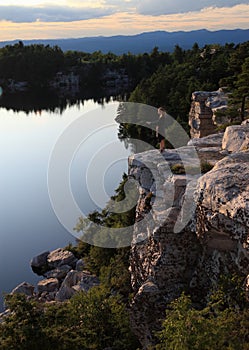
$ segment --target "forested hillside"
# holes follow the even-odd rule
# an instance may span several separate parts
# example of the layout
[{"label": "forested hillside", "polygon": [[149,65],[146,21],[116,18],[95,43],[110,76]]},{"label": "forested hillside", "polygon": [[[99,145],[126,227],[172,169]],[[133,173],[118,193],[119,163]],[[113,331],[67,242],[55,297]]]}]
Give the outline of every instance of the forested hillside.
[{"label": "forested hillside", "polygon": [[162,52],[156,47],[149,53],[134,55],[129,53],[118,56],[110,52],[105,55],[99,50],[91,54],[83,52],[73,51],[64,52],[57,46],[53,47],[35,44],[26,47],[21,41],[18,44],[6,46],[0,50],[0,83],[3,87],[7,85],[10,78],[16,81],[26,81],[30,87],[36,87],[47,86],[58,72],[73,73],[79,75],[81,85],[85,88],[105,86],[106,72],[110,70],[117,73],[121,70],[127,74],[129,81],[128,91],[134,90],[131,95],[130,101],[142,102],[153,106],[164,105],[169,113],[175,118],[181,121],[186,122],[190,104],[191,92],[198,90],[215,90],[224,85],[236,96],[236,100],[242,102],[248,88],[248,67],[249,41],[236,46],[232,44],[220,45],[207,45],[201,48],[196,43],[191,50],[184,50],[177,45],[173,53]]}]

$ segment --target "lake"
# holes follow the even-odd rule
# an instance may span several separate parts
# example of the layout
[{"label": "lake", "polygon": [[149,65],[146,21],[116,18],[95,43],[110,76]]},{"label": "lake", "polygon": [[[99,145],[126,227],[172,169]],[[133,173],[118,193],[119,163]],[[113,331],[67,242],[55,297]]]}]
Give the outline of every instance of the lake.
[{"label": "lake", "polygon": [[[69,101],[64,104],[63,108],[31,109],[27,109],[23,100],[18,98],[19,107],[12,109],[10,101],[8,106],[0,107],[0,149],[1,171],[0,194],[1,192],[0,225],[1,244],[0,249],[0,293],[9,292],[17,285],[24,281],[34,284],[40,279],[31,271],[30,262],[32,257],[46,250],[52,250],[75,242],[75,237],[67,231],[57,218],[52,208],[48,191],[47,180],[49,160],[57,141],[63,134],[77,119],[86,120],[83,131],[89,135],[79,146],[75,151],[69,171],[70,175],[70,183],[73,196],[78,205],[84,213],[89,213],[96,209],[102,209],[110,196],[114,194],[124,172],[127,172],[127,157],[131,153],[118,138],[118,125],[115,121],[119,104],[111,99],[107,101],[101,99],[101,104],[91,99],[75,103]],[[87,182],[85,178],[91,163],[91,182],[90,195]],[[117,161],[111,160],[108,165],[108,159],[117,147],[119,151]],[[103,120],[103,127],[94,128],[97,120]],[[99,182],[103,181],[104,191],[99,192]],[[109,147],[105,152],[105,145],[111,145],[115,147]],[[95,180],[97,186],[94,194],[94,186]],[[96,173],[92,170],[96,167]],[[2,298],[0,304],[2,309]]]}]

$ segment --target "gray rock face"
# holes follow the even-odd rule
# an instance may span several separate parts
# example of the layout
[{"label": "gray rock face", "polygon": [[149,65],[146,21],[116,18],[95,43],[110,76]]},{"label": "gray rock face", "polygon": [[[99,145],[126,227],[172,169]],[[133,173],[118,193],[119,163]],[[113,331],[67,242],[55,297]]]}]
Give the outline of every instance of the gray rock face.
[{"label": "gray rock face", "polygon": [[83,259],[79,259],[76,264],[75,270],[76,269],[78,271],[83,271],[85,268],[85,263]]},{"label": "gray rock face", "polygon": [[81,271],[75,271],[73,270],[68,273],[61,286],[55,297],[55,300],[60,301],[64,301],[71,298],[75,293],[79,291],[83,291],[87,292],[88,290],[94,286],[99,284],[99,281],[97,277],[86,273]]},{"label": "gray rock face", "polygon": [[80,281],[83,276],[83,272],[75,271],[70,271],[67,275],[62,284],[55,298],[58,301],[64,301],[71,298],[75,293],[76,291],[73,287],[77,285]]},{"label": "gray rock face", "polygon": [[23,282],[20,284],[11,291],[11,294],[15,294],[19,293],[24,294],[27,296],[33,296],[34,294],[34,288],[35,290],[34,286],[26,282]]},{"label": "gray rock face", "polygon": [[46,251],[32,258],[31,262],[30,263],[32,270],[39,275],[41,275],[44,271],[44,269],[47,269],[47,258],[49,254],[49,251]]},{"label": "gray rock face", "polygon": [[74,267],[77,261],[77,260],[72,252],[65,250],[61,248],[59,248],[49,253],[47,260],[48,266],[52,269],[54,269],[64,265],[68,265],[72,267]]},{"label": "gray rock face", "polygon": [[229,152],[236,153],[234,152],[244,151],[249,149],[249,124],[246,124],[242,125],[236,125],[227,127],[225,131],[224,137],[222,143],[222,148],[227,151]]},{"label": "gray rock face", "polygon": [[194,279],[190,282],[194,290],[195,288],[196,295],[204,297],[208,294],[210,289],[219,277],[222,271],[227,273],[237,271],[245,276],[249,274],[249,247],[248,243],[249,235],[249,206],[248,202],[249,188],[249,150],[248,152],[236,153],[229,156],[218,162],[212,170],[199,179],[197,190],[198,196],[198,202],[196,216],[196,233],[203,248],[203,252],[199,263],[196,269]]},{"label": "gray rock face", "polygon": [[55,278],[59,280],[61,280],[65,278],[67,274],[71,269],[72,268],[68,265],[62,265],[55,269],[49,271],[43,274],[47,278]]},{"label": "gray rock face", "polygon": [[[63,278],[70,269],[74,268],[77,262],[77,260],[73,253],[67,250],[59,248],[51,252],[45,252],[35,257],[31,260],[31,266],[33,271],[39,275],[42,275],[51,277],[55,277],[60,279]],[[54,270],[54,272],[49,272],[50,270]],[[64,266],[69,266],[69,270],[67,267]],[[65,274],[64,270],[67,270]]]},{"label": "gray rock face", "polygon": [[249,124],[249,119],[245,119],[241,124],[241,125],[248,126]]},{"label": "gray rock face", "polygon": [[192,94],[192,100],[191,107],[189,115],[189,125],[191,128],[190,133],[192,138],[200,138],[215,133],[217,126],[227,123],[231,122],[232,119],[228,116],[218,115],[217,111],[227,109],[228,98],[228,94],[221,87],[219,90],[211,92],[207,91],[197,91]]},{"label": "gray rock face", "polygon": [[214,134],[201,138],[192,138],[188,143],[189,146],[194,146],[197,150],[203,148],[216,147],[221,148],[224,134],[223,132],[215,134]]},{"label": "gray rock face", "polygon": [[[159,320],[164,316],[167,303],[180,294],[182,289],[187,287],[194,273],[194,267],[197,261],[199,246],[197,237],[191,230],[191,221],[195,209],[193,205],[194,191],[199,176],[198,169],[200,170],[200,161],[197,153],[192,145],[175,150],[168,150],[161,155],[156,151],[148,151],[129,158],[129,175],[135,178],[140,186],[140,196],[137,206],[137,221],[134,231],[134,242],[131,249],[130,269],[132,286],[135,294],[131,307],[131,314],[132,326],[145,350],[152,340],[154,331],[159,329],[160,324]],[[190,169],[186,174],[174,174],[171,169],[179,164],[188,169],[197,168],[197,174],[192,174]],[[149,193],[153,193],[149,206],[147,202]],[[148,212],[150,215],[147,221]]]},{"label": "gray rock face", "polygon": [[[167,150],[163,155],[163,159],[154,151],[148,151],[131,157],[129,163],[129,175],[134,177],[138,181],[140,188],[140,196],[137,206],[137,220],[134,230],[134,239],[131,250],[130,268],[132,285],[134,292],[134,297],[131,304],[131,317],[133,329],[145,350],[153,341],[153,333],[160,328],[160,319],[164,318],[166,305],[179,296],[183,290],[187,290],[196,304],[205,305],[210,292],[222,274],[236,271],[245,276],[245,280],[249,274],[249,160],[249,150],[238,152],[241,147],[231,148],[237,152],[231,154],[229,148],[222,151],[221,145],[226,143],[220,134],[197,140],[191,140],[189,147],[182,147],[186,167],[197,163],[195,157],[191,159],[190,148],[196,146],[196,154],[201,158],[201,150],[216,148],[217,156],[213,151],[213,160],[214,168],[204,175],[188,174],[172,174],[171,167],[179,162],[179,150]],[[153,176],[143,177],[140,174],[148,174],[148,166]],[[154,193],[148,206],[148,193]],[[233,129],[235,133],[241,133],[241,128]],[[138,242],[137,236],[143,238]],[[146,214],[150,219],[146,221]],[[243,125],[244,130],[248,127]]]},{"label": "gray rock face", "polygon": [[213,164],[214,164],[219,160],[223,158],[228,152],[222,150],[222,142],[224,134],[225,133],[219,133],[217,134],[213,134],[205,137],[199,138],[195,138],[191,139],[188,143],[188,146],[194,146],[198,155],[200,162],[207,162]]},{"label": "gray rock face", "polygon": [[54,278],[49,278],[47,279],[46,279],[39,281],[37,285],[38,293],[40,293],[47,292],[45,293],[55,292],[59,287],[59,283],[58,279]]},{"label": "gray rock face", "polygon": [[191,107],[189,115],[189,124],[191,129],[190,132],[192,138],[200,138],[215,133],[215,126],[212,118],[213,114],[211,106],[206,103],[211,93],[209,92],[194,92],[192,95],[192,100]]}]

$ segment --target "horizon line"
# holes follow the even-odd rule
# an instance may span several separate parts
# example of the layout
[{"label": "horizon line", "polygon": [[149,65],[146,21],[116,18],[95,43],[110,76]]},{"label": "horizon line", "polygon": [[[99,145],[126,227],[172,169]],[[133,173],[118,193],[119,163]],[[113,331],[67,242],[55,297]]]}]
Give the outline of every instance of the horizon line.
[{"label": "horizon line", "polygon": [[249,28],[245,29],[246,28],[238,28],[240,27],[233,29],[229,29],[223,28],[225,29],[212,30],[204,28],[191,30],[184,30],[168,31],[164,30],[146,31],[141,32],[134,34],[125,34],[105,35],[81,36],[77,37],[48,38],[42,39],[41,38],[35,39],[23,39],[19,38],[7,40],[0,40],[0,43],[8,42],[23,41],[21,42],[30,41],[46,41],[67,40],[74,40],[88,38],[104,38],[125,37],[133,37],[138,36],[143,34],[158,33],[167,33],[171,34],[176,33],[181,33],[200,32],[200,31],[213,32],[229,31],[230,32],[239,30],[241,31],[245,31],[249,30]]}]

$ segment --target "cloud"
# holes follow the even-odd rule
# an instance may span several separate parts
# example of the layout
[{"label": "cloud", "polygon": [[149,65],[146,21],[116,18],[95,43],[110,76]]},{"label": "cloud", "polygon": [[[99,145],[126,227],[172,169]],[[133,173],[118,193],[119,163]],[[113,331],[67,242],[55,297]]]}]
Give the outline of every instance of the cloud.
[{"label": "cloud", "polygon": [[8,22],[1,22],[0,41],[19,39],[40,39],[74,37],[96,36],[103,35],[107,36],[121,34],[136,34],[144,32],[159,30],[174,31],[183,30],[187,31],[201,29],[205,28],[210,30],[229,29],[243,28],[248,30],[249,5],[239,5],[234,7],[220,8],[208,8],[199,12],[180,13],[176,14],[157,16],[156,21],[154,16],[140,15],[135,13],[131,14],[126,12],[113,14],[109,16],[102,17],[81,21],[59,23],[61,22],[47,22],[23,23],[20,27],[20,23]]},{"label": "cloud", "polygon": [[223,8],[229,9],[244,4],[249,5],[249,0],[245,1],[241,0],[192,0],[188,1],[184,0],[112,0],[68,0],[62,1],[63,5],[57,6],[55,0],[51,0],[51,3],[45,3],[46,0],[42,0],[44,5],[30,6],[31,7],[18,5],[7,6],[0,5],[0,21],[7,21],[15,23],[50,22],[70,22],[95,19],[120,13],[126,13],[132,15],[158,16],[153,20],[157,21],[159,16],[163,15],[182,14],[186,14],[192,12],[200,13],[206,9],[218,9]]},{"label": "cloud", "polygon": [[[165,1],[159,0],[131,0],[127,3],[130,7],[133,6],[136,8],[137,13],[145,15],[156,15],[154,16],[168,14],[184,13],[196,11],[199,11],[206,8],[213,7],[215,8],[230,7],[241,4],[249,4],[249,0],[205,0],[193,1],[179,0],[163,0]],[[112,0],[106,0],[105,3],[107,5],[118,1]]]},{"label": "cloud", "polygon": [[[231,1],[223,0],[216,1],[214,0],[203,0],[188,2],[185,0],[167,0],[163,2],[159,0],[144,0],[139,2],[137,9],[139,13],[144,14],[156,15],[167,14],[184,13],[196,11],[199,11],[205,8],[212,7],[231,7],[243,3],[243,1],[239,0],[229,0]],[[248,1],[244,2],[248,4]]]},{"label": "cloud", "polygon": [[15,23],[30,23],[38,21],[43,22],[69,22],[99,18],[117,13],[127,12],[125,13],[135,14],[155,16],[200,11],[206,8],[229,8],[241,4],[249,4],[249,0],[202,0],[189,2],[185,0],[114,0],[87,0],[83,2],[82,0],[70,0],[62,1],[63,5],[58,6],[52,4],[54,0],[51,0],[51,4],[47,3],[44,3],[47,0],[42,0],[43,5],[31,6],[15,5],[7,6],[0,5],[0,20],[9,21]]},{"label": "cloud", "polygon": [[31,7],[21,6],[0,6],[0,20],[10,21],[16,23],[26,23],[39,21],[42,22],[69,22],[83,20],[87,20],[93,18],[97,18],[113,14],[113,9],[109,8],[103,8],[79,7],[57,6],[50,5],[50,6]]}]

